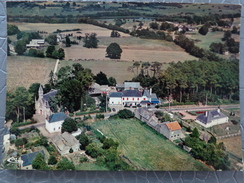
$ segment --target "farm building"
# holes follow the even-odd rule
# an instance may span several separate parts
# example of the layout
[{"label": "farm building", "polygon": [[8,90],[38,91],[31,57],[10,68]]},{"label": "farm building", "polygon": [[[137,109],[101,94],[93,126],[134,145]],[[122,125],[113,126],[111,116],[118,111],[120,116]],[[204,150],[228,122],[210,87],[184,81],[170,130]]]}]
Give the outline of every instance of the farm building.
[{"label": "farm building", "polygon": [[69,117],[64,113],[62,112],[59,113],[56,113],[51,115],[49,118],[49,120],[46,120],[46,128],[49,133],[61,132],[62,125],[65,119]]},{"label": "farm building", "polygon": [[61,155],[64,155],[69,153],[71,148],[72,149],[74,153],[75,152],[80,150],[80,144],[78,140],[71,134],[67,133],[69,132],[64,132],[64,133],[60,135],[56,135],[51,138],[50,140],[54,145]]},{"label": "farm building", "polygon": [[174,122],[170,122],[162,123],[160,126],[159,132],[169,139],[170,140],[175,140],[181,138],[182,138],[182,129],[178,122],[176,121]]},{"label": "farm building", "polygon": [[53,114],[53,113],[50,107],[49,103],[54,97],[55,99],[56,93],[57,95],[57,90],[53,90],[53,89],[49,92],[45,94],[43,94],[43,89],[41,85],[40,85],[38,93],[39,95],[38,100],[35,100],[35,106],[36,114],[38,114],[44,116],[47,120],[49,117],[49,116]]},{"label": "farm building", "polygon": [[38,48],[43,47],[45,43],[44,39],[32,39],[29,44],[26,45],[27,48]]},{"label": "farm building", "polygon": [[229,118],[221,112],[220,113],[220,109],[216,109],[218,110],[207,111],[203,114],[197,117],[196,120],[197,123],[205,127],[206,128],[207,128],[217,125],[221,124],[226,123],[228,122]]}]

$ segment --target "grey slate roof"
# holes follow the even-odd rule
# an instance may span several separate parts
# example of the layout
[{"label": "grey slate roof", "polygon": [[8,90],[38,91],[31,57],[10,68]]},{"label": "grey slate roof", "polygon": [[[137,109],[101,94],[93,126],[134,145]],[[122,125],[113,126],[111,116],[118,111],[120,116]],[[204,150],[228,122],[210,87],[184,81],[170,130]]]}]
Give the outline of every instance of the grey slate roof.
[{"label": "grey slate roof", "polygon": [[121,98],[122,97],[122,93],[120,92],[111,92],[109,97],[116,97]]},{"label": "grey slate roof", "polygon": [[147,96],[145,97],[150,98],[150,94],[149,90],[144,90],[143,92],[143,96]]},{"label": "grey slate roof", "polygon": [[212,120],[224,118],[227,116],[222,113],[217,111],[219,110],[213,110],[215,111],[209,111],[205,112],[208,114],[206,115],[205,113],[197,117],[196,119],[201,122],[205,124],[213,122],[212,121]]},{"label": "grey slate roof", "polygon": [[62,112],[58,113],[56,113],[51,115],[49,119],[49,123],[51,123],[64,120],[69,117],[64,113]]},{"label": "grey slate roof", "polygon": [[152,92],[151,97],[151,103],[159,103],[159,100],[154,92],[153,94]]},{"label": "grey slate roof", "polygon": [[40,151],[38,151],[24,155],[21,156],[21,158],[23,161],[23,167],[26,166],[31,165],[33,160],[34,160],[37,154],[42,153],[45,157],[44,151],[42,150]]},{"label": "grey slate roof", "polygon": [[143,95],[137,90],[124,90],[123,93],[123,95],[121,96],[126,97],[140,97]]},{"label": "grey slate roof", "polygon": [[126,89],[131,87],[132,88],[140,88],[140,82],[124,82],[124,86]]},{"label": "grey slate roof", "polygon": [[47,93],[43,95],[43,98],[47,101],[49,101],[56,96],[57,92],[57,90],[51,89],[52,90]]}]

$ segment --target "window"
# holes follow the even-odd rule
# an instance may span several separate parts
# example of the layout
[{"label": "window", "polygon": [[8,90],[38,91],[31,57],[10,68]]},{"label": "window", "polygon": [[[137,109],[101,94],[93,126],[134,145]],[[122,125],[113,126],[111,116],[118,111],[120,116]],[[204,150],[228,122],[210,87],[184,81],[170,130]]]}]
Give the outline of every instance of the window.
[{"label": "window", "polygon": [[124,100],[124,98],[121,99]]},{"label": "window", "polygon": [[55,127],[54,130],[55,132]]},{"label": "window", "polygon": [[131,99],[134,100],[134,98]]},{"label": "window", "polygon": [[129,98],[126,99],[129,100]]},{"label": "window", "polygon": [[146,98],[143,99],[146,100]]},{"label": "window", "polygon": [[137,100],[139,101],[139,97]]}]

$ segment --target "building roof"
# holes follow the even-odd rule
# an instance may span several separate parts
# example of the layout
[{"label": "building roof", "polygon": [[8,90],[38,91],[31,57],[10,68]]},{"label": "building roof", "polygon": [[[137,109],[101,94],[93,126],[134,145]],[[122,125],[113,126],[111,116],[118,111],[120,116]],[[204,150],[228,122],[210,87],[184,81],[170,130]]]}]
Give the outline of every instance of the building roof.
[{"label": "building roof", "polygon": [[153,94],[152,92],[151,97],[151,103],[159,103],[159,100],[154,92]]},{"label": "building roof", "polygon": [[124,90],[123,93],[123,95],[121,96],[126,97],[142,97],[142,94],[137,90]]},{"label": "building roof", "polygon": [[141,87],[140,84],[140,82],[124,82],[124,87],[127,88],[137,88],[137,89]]},{"label": "building roof", "polygon": [[42,149],[41,151],[37,151],[32,153],[26,154],[21,156],[21,160],[23,160],[23,166],[22,164],[23,168],[25,166],[31,165],[33,160],[34,160],[37,154],[41,153],[45,156],[44,152]]},{"label": "building roof", "polygon": [[204,124],[206,124],[210,123],[214,120],[217,119],[226,118],[227,116],[225,115],[217,109],[218,110],[209,111],[205,111],[207,112],[203,114],[198,116],[196,119]]},{"label": "building roof", "polygon": [[64,132],[64,133],[60,135],[56,135],[51,138],[51,140],[61,154],[62,154],[63,151],[68,150],[74,146],[79,145],[80,145],[79,141],[71,134],[67,133],[69,132]]},{"label": "building roof", "polygon": [[181,127],[177,121],[174,122],[166,123],[167,128],[171,131],[174,131],[182,129],[181,128]]},{"label": "building roof", "polygon": [[143,96],[147,96],[145,97],[150,98],[150,94],[149,90],[144,90],[143,92]]},{"label": "building roof", "polygon": [[55,97],[58,91],[53,89],[51,89],[48,93],[44,94],[43,97],[46,101],[50,101],[51,99]]},{"label": "building roof", "polygon": [[67,118],[69,117],[64,113],[62,112],[58,113],[56,113],[51,115],[49,119],[49,123],[57,122],[58,121],[62,121],[66,119]]},{"label": "building roof", "polygon": [[111,92],[109,97],[116,97],[121,98],[122,97],[122,93],[120,92]]}]

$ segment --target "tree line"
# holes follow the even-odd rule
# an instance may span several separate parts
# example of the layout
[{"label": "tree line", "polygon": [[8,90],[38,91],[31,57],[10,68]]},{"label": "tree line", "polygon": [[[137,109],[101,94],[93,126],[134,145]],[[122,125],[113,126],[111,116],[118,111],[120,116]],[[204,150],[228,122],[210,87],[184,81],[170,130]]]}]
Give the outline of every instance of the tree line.
[{"label": "tree line", "polygon": [[209,102],[220,104],[225,100],[232,101],[239,101],[239,61],[221,61],[221,62],[205,60],[193,60],[191,61],[180,62],[174,63],[170,63],[170,66],[165,70],[161,70],[162,64],[158,63],[154,64],[151,68],[155,68],[154,72],[152,72],[156,74],[151,74],[147,71],[150,67],[145,62],[140,68],[140,63],[134,63],[134,70],[137,68],[141,69],[139,73],[131,80],[134,81],[140,82],[143,87],[152,87],[154,92],[160,97],[164,98],[172,95],[175,101],[181,103],[193,102],[196,103],[200,101],[204,103]]}]

